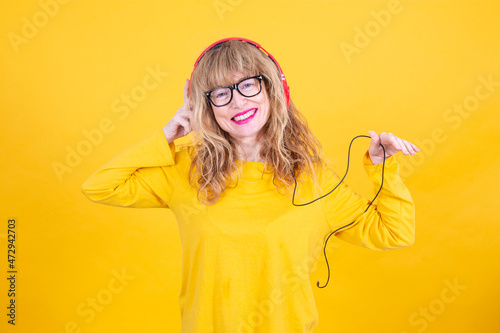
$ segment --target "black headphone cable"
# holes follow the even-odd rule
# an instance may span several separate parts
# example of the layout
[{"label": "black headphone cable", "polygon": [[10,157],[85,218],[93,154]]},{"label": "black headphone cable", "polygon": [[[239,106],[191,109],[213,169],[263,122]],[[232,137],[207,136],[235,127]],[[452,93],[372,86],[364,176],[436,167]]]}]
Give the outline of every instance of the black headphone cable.
[{"label": "black headphone cable", "polygon": [[[371,137],[366,135],[358,135],[352,139],[349,146],[348,153],[347,166],[346,171],[343,177],[337,185],[329,192],[309,202],[301,204],[297,204],[294,202],[297,185],[297,181],[293,172],[291,172],[295,183],[292,199],[292,204],[295,206],[303,206],[311,204],[316,201],[321,199],[332,193],[342,182],[345,178],[348,172],[349,168],[350,153],[352,144],[354,140],[360,137],[364,137],[372,139]],[[319,288],[323,288],[327,286],[330,278],[330,270],[326,252],[327,243],[331,236],[340,230],[349,226],[353,224],[355,221],[341,227],[330,233],[325,242],[324,249],[324,254],[328,270],[328,278],[326,283],[324,286],[320,286],[318,280],[317,285]],[[386,153],[384,145],[381,142],[380,145],[384,152],[384,158],[382,168],[382,178],[380,187],[378,191],[375,196],[366,209],[363,213],[364,214],[375,200],[379,194],[383,186],[384,176]]]}]

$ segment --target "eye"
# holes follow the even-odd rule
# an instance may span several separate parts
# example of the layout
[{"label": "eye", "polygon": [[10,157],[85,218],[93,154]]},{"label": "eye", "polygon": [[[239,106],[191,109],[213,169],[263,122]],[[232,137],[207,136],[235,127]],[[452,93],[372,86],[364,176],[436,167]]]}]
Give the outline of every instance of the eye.
[{"label": "eye", "polygon": [[227,97],[229,92],[228,91],[227,89],[220,88],[215,90],[211,93],[211,97],[217,99],[219,99]]},{"label": "eye", "polygon": [[215,94],[215,98],[222,98],[226,96],[227,96],[227,92],[219,92]]},{"label": "eye", "polygon": [[247,90],[252,88],[256,85],[255,84],[252,80],[248,80],[250,81],[246,81],[241,84],[240,89]]}]

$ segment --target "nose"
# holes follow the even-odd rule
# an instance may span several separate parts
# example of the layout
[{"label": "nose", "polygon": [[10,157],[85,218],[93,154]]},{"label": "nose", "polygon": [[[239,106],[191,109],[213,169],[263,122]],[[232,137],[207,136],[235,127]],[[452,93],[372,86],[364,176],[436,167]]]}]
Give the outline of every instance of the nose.
[{"label": "nose", "polygon": [[231,101],[231,105],[234,107],[238,108],[242,106],[246,101],[246,97],[241,94],[237,89],[234,89],[233,92],[233,96]]}]

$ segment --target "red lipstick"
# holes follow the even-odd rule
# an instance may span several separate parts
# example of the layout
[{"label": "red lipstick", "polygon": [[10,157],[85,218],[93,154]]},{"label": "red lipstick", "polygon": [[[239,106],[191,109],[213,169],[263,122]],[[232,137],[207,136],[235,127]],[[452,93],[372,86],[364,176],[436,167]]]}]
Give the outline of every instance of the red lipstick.
[{"label": "red lipstick", "polygon": [[239,125],[245,124],[251,121],[254,117],[258,110],[257,108],[251,108],[237,114],[230,120]]}]

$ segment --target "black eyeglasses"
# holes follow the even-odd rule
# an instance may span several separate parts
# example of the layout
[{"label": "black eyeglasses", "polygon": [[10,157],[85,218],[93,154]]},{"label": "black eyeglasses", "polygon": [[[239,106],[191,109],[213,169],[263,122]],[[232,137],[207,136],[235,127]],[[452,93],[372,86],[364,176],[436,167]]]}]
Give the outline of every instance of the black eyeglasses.
[{"label": "black eyeglasses", "polygon": [[262,87],[261,82],[263,78],[261,74],[253,77],[246,78],[232,85],[223,87],[219,87],[211,90],[205,93],[206,96],[213,105],[217,107],[225,106],[231,102],[233,95],[233,90],[236,89],[242,96],[247,97],[252,97],[258,95],[261,91]]}]

